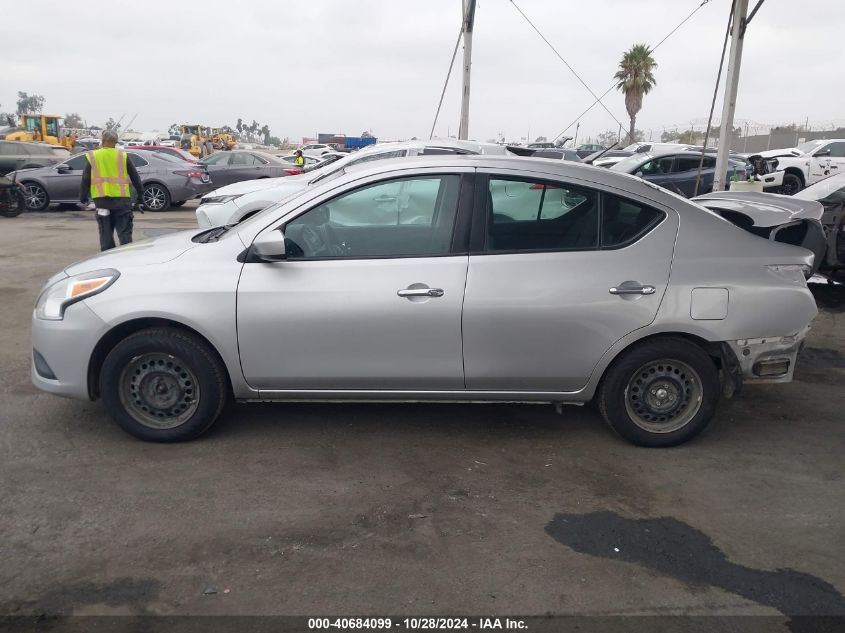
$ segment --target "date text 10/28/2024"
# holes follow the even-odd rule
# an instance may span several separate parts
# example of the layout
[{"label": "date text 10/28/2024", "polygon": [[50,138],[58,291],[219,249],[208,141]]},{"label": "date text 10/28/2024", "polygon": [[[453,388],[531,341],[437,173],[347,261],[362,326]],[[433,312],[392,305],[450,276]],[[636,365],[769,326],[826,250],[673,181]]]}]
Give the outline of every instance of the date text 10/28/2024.
[{"label": "date text 10/28/2024", "polygon": [[308,630],[339,630],[343,631],[362,630],[425,630],[432,631],[455,630],[526,630],[527,626],[524,620],[511,618],[489,617],[468,618],[454,617],[414,617],[397,619],[377,617],[350,617],[346,618],[308,618]]}]

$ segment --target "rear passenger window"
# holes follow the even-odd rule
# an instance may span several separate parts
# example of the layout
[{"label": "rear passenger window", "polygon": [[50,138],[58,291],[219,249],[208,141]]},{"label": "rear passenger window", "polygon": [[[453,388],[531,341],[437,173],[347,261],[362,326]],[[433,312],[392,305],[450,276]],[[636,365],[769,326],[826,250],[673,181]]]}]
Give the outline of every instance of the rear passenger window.
[{"label": "rear passenger window", "polygon": [[596,192],[569,186],[532,181],[491,178],[489,182],[487,248],[488,252],[515,251],[575,250],[595,249],[598,245],[598,196]]},{"label": "rear passenger window", "polygon": [[135,153],[129,153],[128,157],[133,166],[137,168],[147,166],[148,162],[137,154]]},{"label": "rear passenger window", "polygon": [[664,216],[662,212],[639,203],[609,194],[604,194],[602,206],[601,241],[602,248],[617,248],[628,245],[643,236],[659,223]]}]

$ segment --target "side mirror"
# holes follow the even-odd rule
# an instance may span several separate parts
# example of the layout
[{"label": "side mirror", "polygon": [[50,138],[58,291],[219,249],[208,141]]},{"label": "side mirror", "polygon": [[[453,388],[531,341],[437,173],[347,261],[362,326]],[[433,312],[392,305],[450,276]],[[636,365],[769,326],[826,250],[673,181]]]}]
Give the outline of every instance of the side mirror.
[{"label": "side mirror", "polygon": [[286,259],[285,239],[282,230],[277,230],[267,231],[259,235],[254,241],[250,250],[254,260],[265,262],[273,262],[282,261]]},{"label": "side mirror", "polygon": [[644,176],[642,171],[637,171],[635,174],[635,176],[640,177]]},{"label": "side mirror", "polygon": [[824,149],[814,154],[814,157],[821,157],[830,156],[830,149]]},{"label": "side mirror", "polygon": [[57,166],[57,171],[60,173],[67,173],[73,170],[67,165],[65,164],[61,164]]}]

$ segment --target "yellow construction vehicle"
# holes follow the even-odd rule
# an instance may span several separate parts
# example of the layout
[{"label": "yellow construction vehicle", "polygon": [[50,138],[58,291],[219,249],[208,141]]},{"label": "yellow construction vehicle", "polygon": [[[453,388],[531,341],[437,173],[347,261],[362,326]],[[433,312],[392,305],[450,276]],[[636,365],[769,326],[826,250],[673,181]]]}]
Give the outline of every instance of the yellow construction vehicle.
[{"label": "yellow construction vehicle", "polygon": [[12,141],[43,142],[72,149],[76,141],[76,135],[64,135],[60,126],[64,118],[59,115],[35,114],[22,114],[20,122],[20,127],[6,133],[5,140]]},{"label": "yellow construction vehicle", "polygon": [[212,134],[211,138],[214,148],[220,150],[230,150],[234,148],[237,142],[232,134],[216,129],[211,129]]},{"label": "yellow construction vehicle", "polygon": [[180,127],[180,148],[187,151],[196,157],[204,157],[213,152],[212,142],[209,128],[198,124],[185,124]]}]

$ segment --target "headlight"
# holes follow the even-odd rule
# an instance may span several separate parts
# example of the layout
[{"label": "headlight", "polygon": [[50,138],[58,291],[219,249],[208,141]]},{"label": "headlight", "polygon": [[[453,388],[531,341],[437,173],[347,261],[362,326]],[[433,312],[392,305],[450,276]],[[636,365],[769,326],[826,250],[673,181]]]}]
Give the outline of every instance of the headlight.
[{"label": "headlight", "polygon": [[202,204],[223,204],[241,197],[242,194],[237,194],[235,195],[225,195],[206,197],[202,198],[201,201]]},{"label": "headlight", "polygon": [[116,269],[105,269],[64,278],[54,283],[43,290],[36,303],[35,314],[36,318],[47,320],[62,320],[67,307],[76,302],[104,291],[117,280],[120,274]]}]

